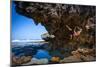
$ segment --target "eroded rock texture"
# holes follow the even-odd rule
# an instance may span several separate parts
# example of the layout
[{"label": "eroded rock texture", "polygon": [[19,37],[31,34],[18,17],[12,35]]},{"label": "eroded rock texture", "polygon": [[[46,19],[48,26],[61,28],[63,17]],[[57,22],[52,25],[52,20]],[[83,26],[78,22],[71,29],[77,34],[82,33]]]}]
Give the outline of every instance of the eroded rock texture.
[{"label": "eroded rock texture", "polygon": [[[94,6],[76,5],[66,4],[62,4],[56,3],[58,4],[51,3],[53,4],[49,3],[43,3],[31,2],[27,2],[15,1],[16,7],[17,14],[18,13],[24,16],[25,16],[34,20],[36,25],[39,23],[40,23],[45,27],[49,34],[54,35],[55,37],[51,39],[50,40],[51,45],[50,43],[50,45],[52,50],[62,49],[67,48],[73,50],[77,49],[79,47],[86,47],[91,48],[95,47],[95,21],[96,23],[95,18],[96,18],[95,13],[96,7]],[[63,51],[62,52],[63,54]]]}]

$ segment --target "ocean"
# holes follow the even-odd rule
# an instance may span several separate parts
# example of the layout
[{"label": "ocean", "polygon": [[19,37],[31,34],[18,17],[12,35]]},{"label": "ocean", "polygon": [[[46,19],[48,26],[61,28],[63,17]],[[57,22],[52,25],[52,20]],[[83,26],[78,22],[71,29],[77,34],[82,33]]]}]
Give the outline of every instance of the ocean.
[{"label": "ocean", "polygon": [[25,56],[31,56],[39,59],[42,58],[46,58],[50,59],[51,56],[50,56],[48,51],[46,50],[48,47],[48,43],[42,40],[13,40],[11,43],[11,49],[12,47],[11,51],[13,55],[18,57]]}]

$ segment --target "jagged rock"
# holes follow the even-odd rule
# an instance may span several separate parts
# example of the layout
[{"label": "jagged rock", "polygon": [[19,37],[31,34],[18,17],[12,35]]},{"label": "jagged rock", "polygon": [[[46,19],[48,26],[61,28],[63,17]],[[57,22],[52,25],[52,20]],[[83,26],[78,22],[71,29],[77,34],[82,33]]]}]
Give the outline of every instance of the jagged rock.
[{"label": "jagged rock", "polygon": [[95,57],[91,56],[88,55],[88,56],[79,55],[75,56],[76,55],[67,57],[60,61],[61,63],[65,63],[69,62],[67,63],[72,62],[82,62],[91,61],[95,61],[97,59]]},{"label": "jagged rock", "polygon": [[83,48],[79,48],[75,51],[72,51],[73,56],[74,55],[77,54],[84,55],[85,56],[90,55],[95,57],[95,51],[96,53],[95,49]]},{"label": "jagged rock", "polygon": [[31,61],[32,57],[30,56],[25,57],[27,56],[18,57],[14,56],[12,58],[12,65],[20,65]]},{"label": "jagged rock", "polygon": [[79,48],[75,51],[72,51],[72,55],[68,57],[67,57],[60,61],[61,63],[68,62],[76,62],[89,61],[95,61],[96,59],[94,55],[92,54],[96,54],[94,52],[96,51],[94,49],[84,48]]},{"label": "jagged rock", "polygon": [[[93,22],[95,26],[96,22],[95,19],[94,21],[96,14],[96,7],[94,6],[84,5],[80,5],[64,4],[58,4],[60,3],[54,4],[48,3],[32,2],[26,2],[18,1],[14,1],[16,8],[15,8],[17,13],[21,15],[25,16],[34,20],[36,25],[39,23],[40,23],[45,27],[49,34],[51,34],[55,36],[54,38],[49,41],[51,44],[51,50],[55,50],[60,48],[64,48],[68,47],[70,48],[72,47],[71,46],[66,44],[70,41],[73,41],[74,40],[77,45],[78,46],[74,45],[73,46],[73,47],[77,47],[76,48],[72,48],[73,49],[71,50],[76,49],[81,46],[79,45],[82,44],[83,44],[87,42],[88,41],[89,41],[89,45],[92,44],[93,44],[92,47],[95,43],[95,38],[95,34],[91,35],[92,36],[94,36],[93,38],[92,38],[88,36],[85,36],[89,34],[89,33],[90,32],[86,31],[86,27],[85,27],[88,22],[87,22],[89,18],[93,18],[94,22]],[[76,32],[75,28],[78,27],[82,29],[81,33],[79,33],[78,37],[73,37],[74,32]],[[85,41],[80,40],[82,37],[84,40]],[[92,30],[93,33],[96,30]],[[89,40],[88,37],[90,38]]]}]

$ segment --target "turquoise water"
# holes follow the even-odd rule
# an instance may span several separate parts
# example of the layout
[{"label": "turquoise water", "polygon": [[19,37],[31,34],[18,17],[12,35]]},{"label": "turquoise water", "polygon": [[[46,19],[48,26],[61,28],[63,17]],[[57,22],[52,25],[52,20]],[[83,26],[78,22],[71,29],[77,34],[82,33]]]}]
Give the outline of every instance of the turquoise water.
[{"label": "turquoise water", "polygon": [[50,61],[51,57],[52,56],[50,56],[48,51],[44,50],[38,50],[38,51],[34,57],[38,59],[45,58],[49,59]]}]

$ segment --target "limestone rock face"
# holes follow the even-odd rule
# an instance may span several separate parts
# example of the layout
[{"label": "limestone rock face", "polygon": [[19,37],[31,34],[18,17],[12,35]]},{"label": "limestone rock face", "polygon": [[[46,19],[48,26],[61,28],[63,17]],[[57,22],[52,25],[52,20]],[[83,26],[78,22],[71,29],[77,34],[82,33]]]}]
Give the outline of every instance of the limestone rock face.
[{"label": "limestone rock face", "polygon": [[[95,43],[95,34],[92,33],[95,32],[95,21],[96,16],[95,15],[95,11],[96,7],[94,6],[78,5],[66,4],[62,4],[56,3],[58,4],[51,3],[53,4],[49,3],[45,3],[29,2],[15,1],[16,7],[16,9],[15,7],[17,13],[21,15],[25,16],[34,20],[36,25],[39,23],[40,23],[45,27],[49,34],[51,34],[55,36],[54,38],[50,40],[51,45],[51,49],[54,50],[61,48],[66,48],[68,46],[73,49],[77,49],[80,45],[78,44],[89,44],[89,47],[94,45]],[[70,47],[70,45],[66,45],[71,41],[73,42],[73,47]],[[94,26],[94,27],[91,28],[90,26]],[[92,20],[90,19],[91,17],[92,19]],[[87,28],[88,26],[88,30]],[[90,45],[91,44],[93,45]]]},{"label": "limestone rock face", "polygon": [[94,61],[96,60],[96,57],[93,55],[95,55],[94,51],[96,50],[84,48],[79,48],[75,51],[72,51],[72,55],[68,57],[65,57],[64,59],[60,61],[61,63],[72,62],[81,62]]}]

